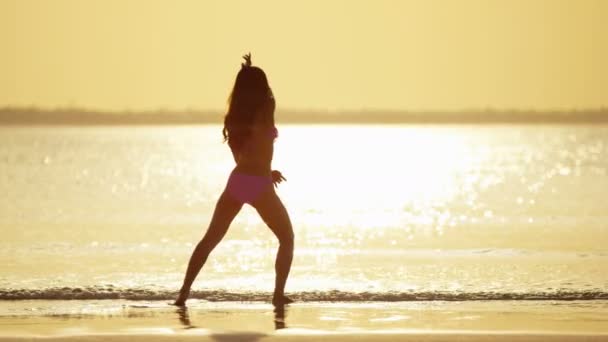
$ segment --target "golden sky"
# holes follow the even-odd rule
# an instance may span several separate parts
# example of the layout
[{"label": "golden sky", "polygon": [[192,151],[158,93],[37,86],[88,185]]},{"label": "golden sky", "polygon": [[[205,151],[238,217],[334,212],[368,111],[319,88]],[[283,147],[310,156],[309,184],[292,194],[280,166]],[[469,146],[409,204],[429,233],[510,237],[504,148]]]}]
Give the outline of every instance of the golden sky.
[{"label": "golden sky", "polygon": [[413,110],[479,108],[578,108],[608,106],[608,0],[602,0],[372,0],[243,1],[165,0],[0,0],[0,40],[2,44],[0,63],[0,105],[35,105],[47,108],[70,105],[109,110],[170,108],[220,109],[224,107],[243,54],[251,50],[254,64],[266,70],[280,108],[344,109],[376,108]]}]

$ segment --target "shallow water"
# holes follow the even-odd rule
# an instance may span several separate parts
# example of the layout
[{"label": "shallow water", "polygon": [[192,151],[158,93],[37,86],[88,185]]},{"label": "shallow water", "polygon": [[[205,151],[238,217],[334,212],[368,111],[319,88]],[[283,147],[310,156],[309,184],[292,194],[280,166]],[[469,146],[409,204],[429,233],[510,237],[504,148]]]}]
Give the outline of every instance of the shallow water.
[{"label": "shallow water", "polygon": [[[393,292],[397,299],[430,298],[491,299],[495,298],[606,299],[608,291],[608,142],[608,126],[532,126],[282,125],[275,146],[274,168],[282,171],[288,180],[277,189],[292,218],[296,236],[296,254],[287,290],[314,300],[372,300]],[[214,206],[234,163],[226,145],[221,143],[220,125],[201,126],[63,127],[0,127],[0,278],[0,298],[129,298],[148,299],[169,297],[179,287],[191,250],[205,230]],[[252,208],[246,206],[235,220],[223,242],[216,248],[193,289],[218,294],[220,301],[227,290],[241,300],[260,298],[272,290],[277,242]]]}]

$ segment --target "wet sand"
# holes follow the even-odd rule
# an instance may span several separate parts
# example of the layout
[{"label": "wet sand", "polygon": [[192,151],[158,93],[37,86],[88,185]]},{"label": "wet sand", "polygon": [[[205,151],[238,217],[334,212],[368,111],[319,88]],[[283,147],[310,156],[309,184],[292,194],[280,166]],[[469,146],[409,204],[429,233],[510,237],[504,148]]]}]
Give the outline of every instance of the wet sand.
[{"label": "wet sand", "polygon": [[[590,341],[608,341],[608,336],[577,334],[535,334],[531,333],[513,334],[489,333],[405,333],[401,334],[389,333],[357,333],[323,334],[325,333],[269,335],[249,333],[195,335],[144,334],[140,335],[99,335],[77,336],[63,336],[40,339],[46,341],[114,341],[118,342],[127,341],[247,341],[332,341],[338,342],[355,340],[360,341],[426,341],[431,342],[454,341],[467,341],[472,342],[495,341],[533,342],[540,341]],[[13,341],[38,340],[30,338],[0,338],[0,341]]]},{"label": "wet sand", "polygon": [[558,302],[521,301],[354,303],[303,303],[291,305],[283,312],[265,303],[249,303],[192,301],[187,309],[176,308],[159,301],[150,302],[113,300],[91,301],[4,301],[5,313],[0,319],[0,341],[41,339],[45,340],[126,341],[271,341],[286,340],[307,341],[320,340],[341,341],[345,340],[414,341],[608,341],[608,303],[604,301]]}]

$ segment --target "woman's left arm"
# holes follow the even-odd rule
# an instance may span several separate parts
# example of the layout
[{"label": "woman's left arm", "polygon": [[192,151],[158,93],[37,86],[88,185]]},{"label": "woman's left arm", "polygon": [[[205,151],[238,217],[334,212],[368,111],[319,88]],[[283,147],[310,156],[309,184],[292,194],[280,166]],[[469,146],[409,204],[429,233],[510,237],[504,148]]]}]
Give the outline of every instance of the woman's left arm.
[{"label": "woman's left arm", "polygon": [[279,170],[272,170],[271,173],[273,183],[276,188],[281,182],[286,181],[286,179]]}]

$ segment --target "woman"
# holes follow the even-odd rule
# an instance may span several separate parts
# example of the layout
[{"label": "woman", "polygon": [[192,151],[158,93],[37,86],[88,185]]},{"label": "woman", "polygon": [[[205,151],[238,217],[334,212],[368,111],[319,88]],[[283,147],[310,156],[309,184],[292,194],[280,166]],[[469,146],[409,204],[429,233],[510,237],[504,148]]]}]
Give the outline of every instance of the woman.
[{"label": "woman", "polygon": [[274,139],[279,135],[274,125],[275,101],[265,74],[262,69],[251,65],[251,54],[243,56],[245,60],[237,76],[229,101],[229,107],[224,122],[223,135],[231,150],[236,164],[228,179],[225,189],[218,200],[206,234],[193,251],[179,295],[174,304],[183,307],[189,295],[191,286],[210,253],[223,237],[232,221],[245,203],[252,205],[279,240],[279,245],[275,265],[276,279],[272,303],[276,306],[293,302],[284,293],[285,284],[290,271],[293,256],[294,242],[294,234],[288,213],[273,188],[285,179],[279,171],[271,171]]}]

